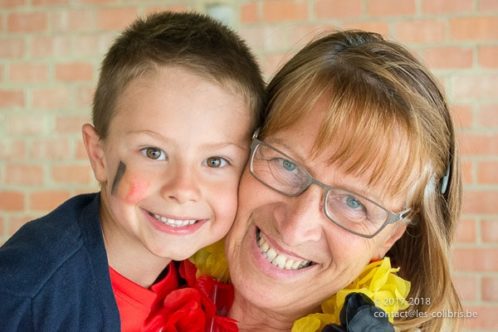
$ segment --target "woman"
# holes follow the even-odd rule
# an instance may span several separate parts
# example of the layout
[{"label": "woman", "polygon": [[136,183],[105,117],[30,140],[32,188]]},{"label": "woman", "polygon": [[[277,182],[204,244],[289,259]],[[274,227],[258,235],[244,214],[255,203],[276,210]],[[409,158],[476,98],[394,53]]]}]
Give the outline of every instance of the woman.
[{"label": "woman", "polygon": [[419,327],[426,331],[455,330],[458,319],[433,318],[444,311],[460,312],[461,307],[450,277],[448,262],[448,252],[460,207],[461,182],[453,124],[444,98],[432,76],[407,50],[373,33],[347,31],[328,35],[306,46],[280,70],[268,86],[269,98],[267,121],[253,140],[250,162],[241,179],[237,219],[226,240],[226,253],[236,297],[229,315],[237,320],[241,331],[288,331],[298,318],[320,310],[320,304],[353,281],[369,263],[387,256],[400,268],[399,275],[412,283],[405,314],[397,315],[394,325],[403,329]]}]

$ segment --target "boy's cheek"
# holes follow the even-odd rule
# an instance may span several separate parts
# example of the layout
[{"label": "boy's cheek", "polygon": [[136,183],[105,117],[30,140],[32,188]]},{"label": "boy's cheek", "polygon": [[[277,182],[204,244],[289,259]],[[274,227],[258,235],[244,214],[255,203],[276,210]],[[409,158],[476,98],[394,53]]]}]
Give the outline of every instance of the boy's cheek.
[{"label": "boy's cheek", "polygon": [[131,170],[121,161],[116,173],[112,185],[111,194],[123,200],[128,204],[135,204],[142,200],[146,197],[148,190],[150,181],[142,174],[136,174]]}]

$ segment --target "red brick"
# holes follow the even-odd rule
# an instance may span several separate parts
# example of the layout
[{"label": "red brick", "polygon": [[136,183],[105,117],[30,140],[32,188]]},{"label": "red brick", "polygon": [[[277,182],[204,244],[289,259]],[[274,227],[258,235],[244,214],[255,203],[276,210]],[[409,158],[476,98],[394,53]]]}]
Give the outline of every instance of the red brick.
[{"label": "red brick", "polygon": [[493,220],[489,219],[490,220],[482,220],[481,225],[482,241],[487,242],[494,243],[494,244],[498,243],[498,221],[497,219]]},{"label": "red brick", "polygon": [[467,18],[455,18],[450,20],[450,27],[451,35],[453,39],[460,40],[468,40],[472,41],[481,40],[494,40],[498,39],[498,17],[469,17]]},{"label": "red brick", "polygon": [[30,205],[29,205],[31,210],[35,210],[50,211],[54,209],[70,197],[70,193],[66,191],[47,190],[45,191],[38,191],[31,193],[29,197]]},{"label": "red brick", "polygon": [[33,105],[35,108],[48,109],[58,109],[67,107],[69,104],[69,88],[62,87],[60,88],[47,88],[33,89],[32,95],[33,97]]},{"label": "red brick", "polygon": [[12,7],[21,6],[25,5],[27,0],[0,0],[0,8],[7,8]]},{"label": "red brick", "polygon": [[374,32],[378,33],[385,37],[389,36],[389,27],[388,23],[380,21],[378,22],[363,22],[345,23],[342,27],[346,29],[357,29]]},{"label": "red brick", "polygon": [[292,54],[290,53],[283,53],[278,52],[266,54],[262,63],[262,70],[265,77],[270,78],[274,76],[279,68],[285,64],[291,58]]},{"label": "red brick", "polygon": [[23,91],[15,90],[0,90],[0,109],[4,108],[17,107],[24,107],[25,103],[24,95]]},{"label": "red brick", "polygon": [[498,104],[487,104],[485,105],[481,105],[480,109],[478,113],[478,124],[483,127],[492,128],[498,128]]},{"label": "red brick", "polygon": [[256,51],[264,49],[265,41],[265,35],[264,28],[259,25],[255,26],[245,27],[240,28],[239,33],[242,38],[246,41],[248,45],[250,45],[252,49]]},{"label": "red brick", "polygon": [[452,92],[454,97],[453,100],[459,99],[462,100],[467,100],[471,99],[480,100],[488,98],[496,98],[496,88],[498,85],[498,74],[495,73],[491,74],[484,73],[479,75],[464,75],[466,74],[459,75],[455,74],[453,78],[453,90]]},{"label": "red brick", "polygon": [[432,69],[439,68],[468,68],[472,66],[473,52],[472,48],[454,47],[437,47],[435,48],[431,48],[424,50],[422,54],[423,58],[428,66]]},{"label": "red brick", "polygon": [[478,9],[486,13],[490,11],[497,11],[498,9],[498,2],[495,0],[480,0],[478,3]]},{"label": "red brick", "polygon": [[498,161],[481,161],[477,163],[477,168],[478,182],[482,184],[498,184]]},{"label": "red brick", "polygon": [[470,184],[475,183],[473,173],[474,166],[472,161],[464,160],[461,161],[462,180],[464,185],[466,184]]},{"label": "red brick", "polygon": [[452,1],[444,0],[423,0],[422,5],[422,11],[427,13],[436,14],[445,14],[460,12],[468,12],[472,11],[473,7],[472,1],[464,0],[450,0]]},{"label": "red brick", "polygon": [[58,116],[56,119],[55,128],[56,132],[61,133],[80,133],[83,124],[90,122],[89,116],[76,116],[78,115],[70,116],[65,115],[63,116]]},{"label": "red brick", "polygon": [[95,90],[95,88],[93,84],[90,86],[82,86],[78,88],[77,87],[75,101],[76,102],[76,106],[80,106],[85,108],[87,109],[91,109],[92,107],[93,98]]},{"label": "red brick", "polygon": [[362,13],[362,0],[351,0],[347,1],[337,0],[316,0],[315,9],[315,13],[316,17],[321,18],[330,18],[359,17]]},{"label": "red brick", "polygon": [[457,230],[455,236],[455,241],[458,243],[464,243],[475,242],[476,240],[476,222],[473,220],[459,220],[458,224],[457,225]]},{"label": "red brick", "polygon": [[307,1],[303,0],[269,0],[263,2],[263,16],[266,21],[272,22],[291,21],[295,21],[304,20],[308,18],[308,6]]},{"label": "red brick", "polygon": [[32,83],[35,82],[42,82],[47,81],[48,77],[48,67],[46,64],[28,63],[21,63],[17,64],[10,64],[10,73],[9,78],[11,81],[18,82]]},{"label": "red brick", "polygon": [[[53,54],[57,57],[63,57],[73,55],[72,40],[72,36],[66,35],[68,36],[58,36],[53,38]],[[78,54],[75,55],[79,56]]]},{"label": "red brick", "polygon": [[458,248],[453,250],[452,257],[453,265],[457,271],[478,272],[498,271],[498,257],[496,248]]},{"label": "red brick", "polygon": [[63,12],[57,12],[52,15],[52,23],[55,31],[69,31],[73,32],[80,31],[95,31],[96,22],[95,11],[93,10],[83,10],[71,10]]},{"label": "red brick", "polygon": [[407,15],[411,15],[415,14],[415,1],[413,0],[397,1],[399,0],[369,0],[367,3],[367,14],[374,16],[388,16]]},{"label": "red brick", "polygon": [[40,6],[51,5],[63,5],[68,3],[68,0],[33,0],[32,3],[34,5]]},{"label": "red brick", "polygon": [[450,109],[452,114],[455,125],[458,128],[468,128],[472,127],[474,119],[474,113],[471,106],[467,104],[453,104],[455,105],[450,105]]},{"label": "red brick", "polygon": [[22,211],[24,208],[24,198],[23,193],[19,192],[9,191],[0,191],[0,210],[7,211]]},{"label": "red brick", "polygon": [[259,10],[258,7],[258,3],[252,2],[249,3],[241,4],[240,11],[240,19],[242,23],[246,24],[250,23],[254,23],[260,20]]},{"label": "red brick", "polygon": [[79,160],[83,160],[87,161],[88,160],[88,156],[86,150],[86,149],[82,141],[78,141],[77,143],[76,141],[76,159]]},{"label": "red brick", "polygon": [[479,63],[482,67],[493,68],[498,68],[498,46],[482,46],[478,48],[478,59]]},{"label": "red brick", "polygon": [[478,191],[474,190],[466,189],[463,195],[463,205],[462,210],[464,213],[487,214],[498,214],[498,191]]},{"label": "red brick", "polygon": [[475,301],[477,298],[478,288],[477,286],[478,284],[476,276],[455,275],[453,278],[454,284],[458,293],[463,301]]},{"label": "red brick", "polygon": [[76,35],[73,35],[72,44],[72,50],[73,54],[77,54],[79,56],[95,56],[96,52],[100,53],[101,44],[102,40],[102,36],[99,34],[80,34]]},{"label": "red brick", "polygon": [[7,234],[9,238],[12,235],[20,228],[29,221],[35,219],[31,216],[24,216],[20,215],[22,216],[14,216],[10,217],[7,223]]},{"label": "red brick", "polygon": [[147,15],[151,14],[165,11],[178,12],[185,12],[193,9],[191,7],[182,4],[178,4],[170,5],[164,4],[166,5],[158,6],[154,6],[148,7],[144,9],[144,13]]},{"label": "red brick", "polygon": [[93,72],[93,68],[91,64],[87,63],[66,63],[64,64],[58,64],[56,67],[56,79],[63,81],[83,81],[92,80]]},{"label": "red brick", "polygon": [[482,282],[482,292],[481,296],[484,301],[493,301],[497,302],[498,300],[498,277],[483,277]]},{"label": "red brick", "polygon": [[60,138],[37,138],[35,142],[31,142],[29,149],[30,160],[66,160],[71,159],[74,157],[71,151],[70,143],[68,138]]},{"label": "red brick", "polygon": [[92,178],[91,175],[91,170],[90,166],[85,166],[72,164],[70,165],[59,165],[53,166],[51,172],[53,180],[58,183],[71,184],[89,184]]},{"label": "red brick", "polygon": [[431,43],[443,41],[445,37],[445,23],[441,21],[431,20],[411,20],[409,21],[405,20],[396,24],[394,29],[397,40],[401,40],[405,43]]},{"label": "red brick", "polygon": [[41,32],[46,31],[48,26],[48,22],[47,17],[45,13],[37,13],[31,12],[29,13],[13,13],[8,16],[7,21],[8,31],[13,32]]},{"label": "red brick", "polygon": [[21,39],[0,39],[0,58],[13,58],[15,59],[20,58],[24,55],[25,51],[24,41]]},{"label": "red brick", "polygon": [[26,154],[26,150],[24,140],[16,139],[3,138],[0,142],[0,160],[5,161],[12,161],[21,160],[25,158]]},{"label": "red brick", "polygon": [[475,313],[478,316],[475,318],[471,318],[465,319],[463,325],[464,331],[495,331],[498,326],[498,314],[497,316],[498,309],[498,305],[491,306],[465,306],[464,311],[468,311],[470,315]]},{"label": "red brick", "polygon": [[53,44],[54,38],[45,36],[33,36],[33,37],[30,42],[30,52],[32,56],[37,57],[46,57],[50,56],[54,54],[54,48]]},{"label": "red brick", "polygon": [[133,22],[137,17],[137,8],[112,8],[110,9],[103,9],[97,12],[97,27],[101,29],[110,30],[122,30]]},{"label": "red brick", "polygon": [[25,185],[29,186],[34,185],[39,185],[43,183],[44,179],[43,171],[42,166],[38,165],[25,164],[15,163],[10,163],[5,166],[6,171],[5,174],[6,179],[6,183],[11,184]]},{"label": "red brick", "polygon": [[488,133],[477,133],[477,134],[466,132],[462,132],[458,135],[460,142],[460,148],[463,155],[475,156],[484,155],[493,155],[493,156],[498,154],[498,134]]},{"label": "red brick", "polygon": [[82,3],[89,4],[107,4],[116,3],[119,1],[117,0],[78,0]]},{"label": "red brick", "polygon": [[7,133],[10,135],[16,136],[39,135],[43,133],[45,129],[44,125],[46,117],[42,114],[13,113],[6,116],[6,123],[10,124],[6,128]]}]

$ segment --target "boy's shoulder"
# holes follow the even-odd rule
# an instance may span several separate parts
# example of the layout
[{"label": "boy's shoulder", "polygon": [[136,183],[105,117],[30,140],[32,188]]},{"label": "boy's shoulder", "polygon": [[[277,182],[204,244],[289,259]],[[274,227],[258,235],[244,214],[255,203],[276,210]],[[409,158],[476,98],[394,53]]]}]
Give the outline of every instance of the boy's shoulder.
[{"label": "boy's shoulder", "polygon": [[0,290],[8,292],[10,287],[15,287],[10,290],[21,296],[32,296],[59,270],[85,247],[85,243],[98,226],[98,194],[86,194],[73,197],[48,214],[36,220],[29,222],[22,227],[0,248]]}]

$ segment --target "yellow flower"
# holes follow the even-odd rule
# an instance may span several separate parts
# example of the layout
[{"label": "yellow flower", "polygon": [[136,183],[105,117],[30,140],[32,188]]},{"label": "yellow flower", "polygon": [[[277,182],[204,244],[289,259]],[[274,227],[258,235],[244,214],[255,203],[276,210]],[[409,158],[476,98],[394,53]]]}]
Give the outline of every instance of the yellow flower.
[{"label": "yellow flower", "polygon": [[223,239],[209,246],[202,248],[191,257],[190,256],[190,260],[197,268],[197,276],[204,275],[208,275],[213,277],[219,281],[225,283],[229,281],[229,273],[228,266],[224,252],[224,239]]},{"label": "yellow flower", "polygon": [[292,332],[313,332],[320,331],[326,324],[335,323],[340,323],[340,313],[347,295],[354,292],[362,293],[371,298],[375,305],[386,312],[390,322],[393,322],[394,313],[407,308],[409,305],[406,299],[410,290],[410,282],[406,281],[395,274],[400,269],[391,267],[390,259],[387,257],[380,261],[374,262],[365,267],[362,273],[354,281],[322,303],[322,311],[326,316],[329,321],[324,322],[323,317],[316,313],[304,317],[294,322]]}]

